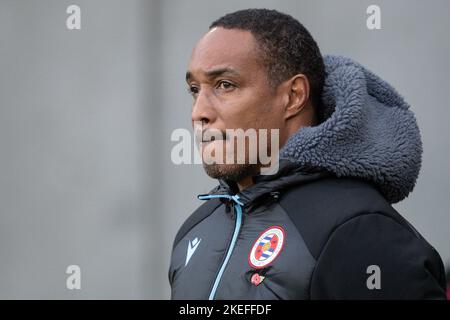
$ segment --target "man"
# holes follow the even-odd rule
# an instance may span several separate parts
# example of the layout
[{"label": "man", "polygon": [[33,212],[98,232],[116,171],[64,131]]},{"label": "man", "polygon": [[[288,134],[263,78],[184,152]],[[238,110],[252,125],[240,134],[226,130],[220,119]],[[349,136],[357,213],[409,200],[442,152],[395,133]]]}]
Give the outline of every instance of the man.
[{"label": "man", "polygon": [[[437,251],[390,205],[403,199],[412,191],[420,169],[422,148],[419,131],[414,116],[407,105],[391,86],[357,63],[347,58],[332,56],[322,57],[315,42],[307,30],[291,16],[271,10],[251,9],[228,14],[214,22],[193,50],[186,78],[193,100],[192,123],[201,123],[203,133],[215,130],[221,133],[215,140],[202,137],[200,144],[205,170],[208,175],[219,180],[219,185],[207,195],[200,196],[205,202],[187,220],[180,229],[174,241],[169,276],[173,299],[445,299],[445,277],[442,263]],[[279,139],[279,170],[263,175],[261,161],[250,163],[250,154],[245,152],[245,163],[212,162],[207,160],[227,149],[236,142],[225,133],[229,129],[271,129]]]}]

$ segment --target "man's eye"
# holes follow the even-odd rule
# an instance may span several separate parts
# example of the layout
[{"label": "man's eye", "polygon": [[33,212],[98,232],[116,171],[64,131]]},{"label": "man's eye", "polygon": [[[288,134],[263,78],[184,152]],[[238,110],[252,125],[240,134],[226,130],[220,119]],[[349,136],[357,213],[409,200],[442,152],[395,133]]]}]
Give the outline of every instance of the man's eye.
[{"label": "man's eye", "polygon": [[225,81],[220,81],[218,84],[218,88],[228,90],[233,88],[234,86],[231,82]]},{"label": "man's eye", "polygon": [[187,89],[188,93],[192,95],[196,95],[199,91],[199,88],[195,86],[189,86]]}]

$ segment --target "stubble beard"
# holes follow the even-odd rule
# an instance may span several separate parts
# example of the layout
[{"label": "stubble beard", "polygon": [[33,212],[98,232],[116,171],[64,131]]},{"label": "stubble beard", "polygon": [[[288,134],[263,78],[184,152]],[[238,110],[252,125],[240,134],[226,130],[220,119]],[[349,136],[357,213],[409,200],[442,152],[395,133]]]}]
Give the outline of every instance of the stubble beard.
[{"label": "stubble beard", "polygon": [[203,163],[204,169],[208,176],[215,179],[230,180],[228,181],[238,182],[244,178],[257,175],[259,172],[260,166],[257,164],[209,164]]}]

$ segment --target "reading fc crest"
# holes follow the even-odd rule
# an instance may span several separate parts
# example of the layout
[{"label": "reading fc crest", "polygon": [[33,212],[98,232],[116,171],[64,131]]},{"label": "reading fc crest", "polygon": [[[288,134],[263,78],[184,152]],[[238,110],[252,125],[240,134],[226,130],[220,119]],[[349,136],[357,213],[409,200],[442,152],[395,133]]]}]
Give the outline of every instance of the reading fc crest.
[{"label": "reading fc crest", "polygon": [[252,268],[260,269],[265,267],[275,260],[281,251],[283,247],[285,238],[285,233],[283,228],[279,226],[271,226],[262,232],[254,244],[249,255],[249,263]]}]

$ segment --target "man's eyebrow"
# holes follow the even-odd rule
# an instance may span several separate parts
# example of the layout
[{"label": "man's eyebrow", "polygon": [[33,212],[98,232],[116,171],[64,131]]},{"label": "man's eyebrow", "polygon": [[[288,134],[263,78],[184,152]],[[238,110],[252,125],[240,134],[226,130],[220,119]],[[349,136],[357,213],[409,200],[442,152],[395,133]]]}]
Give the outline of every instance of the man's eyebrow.
[{"label": "man's eyebrow", "polygon": [[[214,69],[204,72],[204,75],[209,78],[214,78],[221,75],[228,74],[235,75],[239,75],[239,71],[238,73],[235,69],[228,67],[224,67],[226,68],[222,68]],[[188,81],[192,79],[193,77],[192,73],[189,71],[187,71],[186,74],[186,81]]]}]

